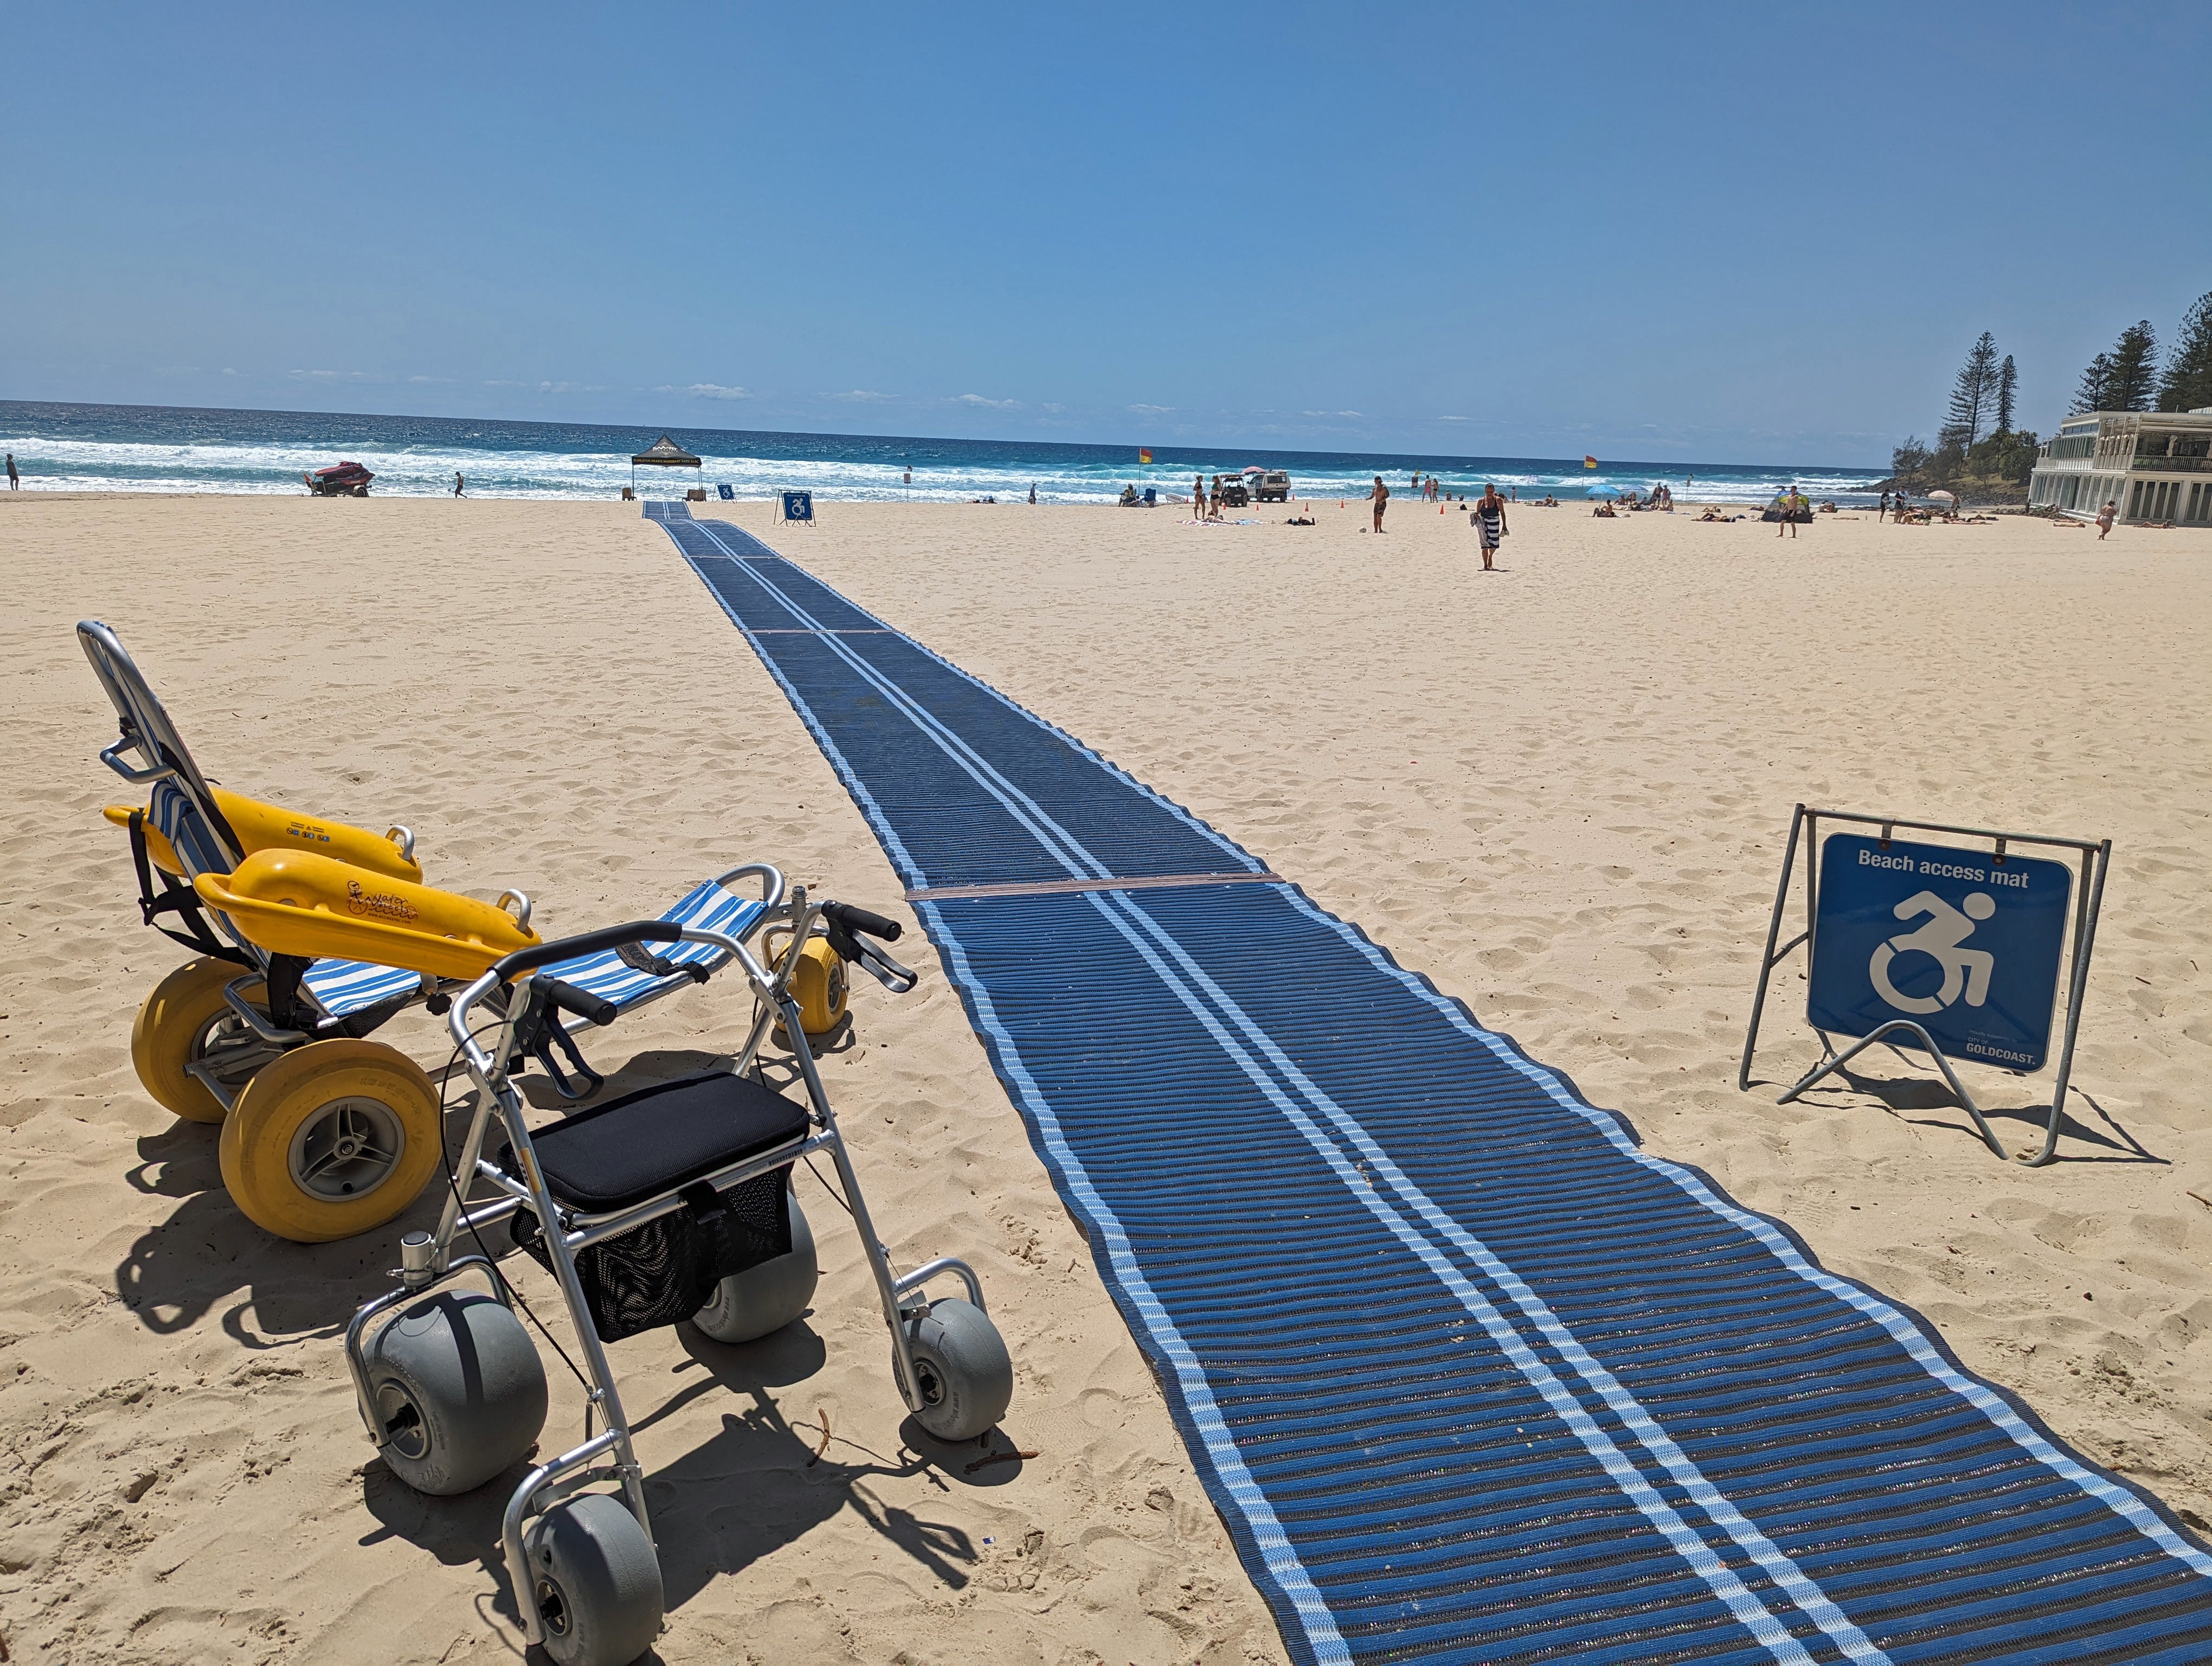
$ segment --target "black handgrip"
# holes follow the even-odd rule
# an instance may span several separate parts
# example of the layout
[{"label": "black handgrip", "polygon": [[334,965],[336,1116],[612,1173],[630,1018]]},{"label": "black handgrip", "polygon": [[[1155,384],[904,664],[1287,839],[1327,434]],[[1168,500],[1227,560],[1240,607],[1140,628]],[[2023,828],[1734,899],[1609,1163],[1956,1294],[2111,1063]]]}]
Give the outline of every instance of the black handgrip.
[{"label": "black handgrip", "polygon": [[823,904],[822,912],[829,920],[848,930],[874,937],[884,941],[896,941],[902,936],[902,926],[898,922],[850,904],[830,902]]},{"label": "black handgrip", "polygon": [[514,952],[495,963],[489,970],[505,982],[551,963],[614,949],[630,943],[665,943],[681,940],[680,928],[665,921],[635,921]]},{"label": "black handgrip", "polygon": [[584,1018],[593,1025],[603,1027],[612,1024],[618,1015],[618,1009],[612,1002],[556,979],[541,978],[535,984],[550,1006]]}]

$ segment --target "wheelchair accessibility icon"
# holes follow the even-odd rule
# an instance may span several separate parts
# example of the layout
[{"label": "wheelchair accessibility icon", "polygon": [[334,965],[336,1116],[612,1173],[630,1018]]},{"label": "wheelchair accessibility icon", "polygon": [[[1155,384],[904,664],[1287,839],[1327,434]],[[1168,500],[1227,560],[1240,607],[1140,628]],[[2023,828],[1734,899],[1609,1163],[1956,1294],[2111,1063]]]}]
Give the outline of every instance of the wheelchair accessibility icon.
[{"label": "wheelchair accessibility icon", "polygon": [[[1927,921],[1916,930],[1887,939],[1875,947],[1868,969],[1875,989],[1889,1006],[1903,1012],[1923,1015],[1942,1012],[1963,997],[1967,1006],[1980,1007],[1986,1001],[1996,957],[1989,952],[1962,946],[1979,922],[1990,920],[1997,909],[1994,899],[1984,891],[1972,892],[1956,908],[1930,891],[1922,891],[1895,905],[1894,917],[1905,921],[1925,915]],[[1890,969],[1898,956],[1917,952],[1934,958],[1942,969],[1943,979],[1937,994],[1918,997],[1900,993],[1891,978]]]}]

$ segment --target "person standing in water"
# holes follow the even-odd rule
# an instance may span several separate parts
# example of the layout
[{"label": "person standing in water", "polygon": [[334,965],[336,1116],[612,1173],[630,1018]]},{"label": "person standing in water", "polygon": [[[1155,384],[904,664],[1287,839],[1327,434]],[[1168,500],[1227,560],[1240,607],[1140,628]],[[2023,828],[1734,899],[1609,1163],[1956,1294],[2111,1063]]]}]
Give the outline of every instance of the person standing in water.
[{"label": "person standing in water", "polygon": [[1478,530],[1484,571],[1494,570],[1493,557],[1506,531],[1505,502],[1496,491],[1494,483],[1486,484],[1484,494],[1471,514],[1470,520]]},{"label": "person standing in water", "polygon": [[1033,481],[1029,488],[1028,502],[1030,505],[1034,506],[1037,502],[1036,484]]},{"label": "person standing in water", "polygon": [[1373,531],[1378,534],[1382,531],[1382,520],[1390,492],[1379,474],[1373,477],[1373,487],[1370,495],[1373,506]]},{"label": "person standing in water", "polygon": [[11,451],[6,454],[6,469],[9,488],[11,491],[20,489],[20,475]]}]

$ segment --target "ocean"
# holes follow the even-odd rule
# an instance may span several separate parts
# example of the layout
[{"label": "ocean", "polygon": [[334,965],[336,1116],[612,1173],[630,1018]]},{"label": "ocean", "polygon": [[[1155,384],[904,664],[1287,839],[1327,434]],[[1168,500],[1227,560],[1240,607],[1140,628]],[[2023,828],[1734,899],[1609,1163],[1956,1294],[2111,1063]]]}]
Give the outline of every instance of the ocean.
[{"label": "ocean", "polygon": [[[1019,501],[1034,487],[1041,502],[1112,503],[1126,484],[1187,495],[1193,475],[1231,472],[1253,464],[1289,471],[1295,498],[1362,497],[1376,473],[1400,491],[1413,471],[1438,476],[1450,490],[1478,492],[1486,482],[1523,496],[1607,497],[1665,481],[1680,502],[1764,502],[1795,482],[1814,500],[1869,503],[1883,471],[1832,467],[1637,462],[1605,459],[1592,471],[1581,459],[1282,451],[1260,446],[1155,448],[1147,465],[1133,447],[671,428],[671,437],[702,459],[705,485],[729,484],[739,498],[764,499],[781,489],[810,489],[823,500]],[[661,429],[434,417],[0,401],[0,448],[14,453],[27,489],[282,494],[304,492],[303,472],[343,459],[370,468],[375,495],[443,496],[461,472],[472,496],[574,499],[612,496],[632,478],[629,459],[656,440]],[[674,496],[699,479],[689,470],[639,470],[641,496]]]}]

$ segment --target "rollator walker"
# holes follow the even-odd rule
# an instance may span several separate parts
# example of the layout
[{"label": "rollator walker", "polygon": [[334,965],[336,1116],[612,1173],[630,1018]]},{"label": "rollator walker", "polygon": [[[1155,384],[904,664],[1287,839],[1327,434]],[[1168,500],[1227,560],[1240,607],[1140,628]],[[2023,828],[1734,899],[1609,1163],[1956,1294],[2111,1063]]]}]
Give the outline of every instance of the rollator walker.
[{"label": "rollator walker", "polygon": [[[133,1066],[151,1097],[185,1120],[221,1124],[223,1178],[239,1207],[266,1230],[298,1241],[325,1241],[372,1230],[402,1213],[436,1171],[437,1095],[427,1075],[404,1055],[366,1037],[416,1002],[441,1012],[454,991],[502,954],[538,944],[528,897],[509,890],[491,905],[423,885],[411,830],[396,824],[384,835],[229,793],[204,777],[167,713],[112,629],[88,620],[76,627],[81,646],[116,712],[120,734],[99,757],[125,780],[149,790],[144,806],[111,805],[102,813],[130,835],[143,919],[197,955],[164,977],[142,1006],[132,1031]],[[783,897],[764,878],[774,870],[746,863],[691,890],[662,919],[746,937],[776,919]],[[819,931],[797,937],[795,985],[808,1031],[820,1036],[843,1018],[849,988],[844,963]],[[561,979],[627,1010],[689,986],[690,976],[653,977],[604,954],[560,968]],[[588,1085],[597,1079],[570,1047],[548,1037],[544,1061],[559,1091],[579,1094],[551,1055],[565,1049]],[[674,960],[719,962],[719,952],[684,945]],[[757,901],[731,889],[746,878],[763,881]],[[253,932],[240,926],[249,912],[262,922]]]},{"label": "rollator walker", "polygon": [[[735,933],[641,921],[507,953],[457,994],[446,1018],[476,1096],[438,1227],[402,1237],[398,1286],[362,1305],[349,1326],[344,1345],[366,1431],[392,1473],[420,1493],[445,1497],[474,1489],[524,1457],[537,1440],[548,1412],[545,1374],[491,1238],[495,1228],[553,1274],[580,1341],[587,1402],[584,1441],[530,1469],[510,1495],[502,1522],[503,1552],[526,1637],[561,1666],[623,1666],[653,1645],[665,1605],[642,1478],[606,1345],[682,1319],[725,1343],[763,1337],[799,1317],[816,1289],[815,1243],[790,1187],[793,1164],[825,1154],[864,1249],[890,1340],[893,1380],[918,1426],[946,1443],[981,1437],[1002,1417],[1012,1394],[1012,1364],[970,1267],[948,1256],[898,1274],[872,1223],[808,1041],[793,984],[798,955],[769,971]],[[657,950],[696,945],[741,976],[757,1006],[744,1044],[728,1067],[643,1088],[532,1131],[509,1067],[568,1015],[597,1025],[613,1021],[614,1008],[551,976],[558,964],[605,952],[656,976],[677,964]],[[900,993],[915,980],[870,939],[896,939],[896,922],[793,890],[788,925],[800,942],[820,923],[840,952]],[[805,1104],[760,1080],[757,1056],[773,1025],[786,1035]],[[925,1286],[950,1277],[965,1294],[929,1300]],[[488,1293],[457,1286],[464,1273],[481,1275]]]}]

